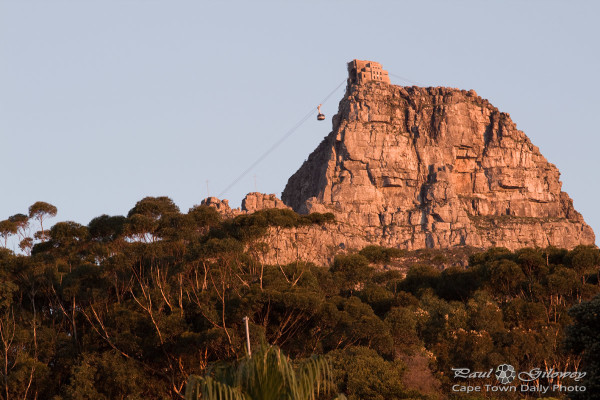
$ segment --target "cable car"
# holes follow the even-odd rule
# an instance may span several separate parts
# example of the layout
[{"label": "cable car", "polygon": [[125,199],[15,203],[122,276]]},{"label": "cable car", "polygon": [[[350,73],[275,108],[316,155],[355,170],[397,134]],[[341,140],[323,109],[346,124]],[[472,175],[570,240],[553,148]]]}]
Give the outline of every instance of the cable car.
[{"label": "cable car", "polygon": [[321,114],[321,103],[318,107],[318,111],[317,120],[321,121],[324,120],[325,120],[325,116],[322,112]]}]

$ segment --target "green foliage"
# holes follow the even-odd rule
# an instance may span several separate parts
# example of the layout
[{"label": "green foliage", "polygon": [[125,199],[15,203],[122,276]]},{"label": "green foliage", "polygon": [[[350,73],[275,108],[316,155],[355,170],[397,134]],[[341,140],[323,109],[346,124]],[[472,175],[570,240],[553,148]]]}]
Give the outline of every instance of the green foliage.
[{"label": "green foliage", "polygon": [[135,206],[129,211],[127,217],[131,217],[134,215],[143,215],[153,220],[157,220],[163,215],[171,213],[179,213],[179,209],[170,198],[162,196],[163,197],[147,197],[137,202]]},{"label": "green foliage", "polygon": [[548,289],[551,294],[564,297],[571,298],[576,295],[577,290],[582,288],[575,271],[562,266],[557,266],[552,273],[547,276]]},{"label": "green foliage", "polygon": [[57,213],[57,208],[49,203],[38,201],[29,207],[29,218],[35,218],[37,219],[43,216],[54,217]]},{"label": "green foliage", "polygon": [[29,217],[26,215],[20,213],[10,216],[8,220],[14,223],[18,226],[22,226],[27,225],[29,221]]},{"label": "green foliage", "polygon": [[369,305],[364,303],[357,297],[352,296],[348,298],[339,297],[334,299],[338,310],[336,317],[337,321],[336,331],[337,335],[333,340],[339,343],[345,343],[355,345],[363,345],[375,349],[383,355],[390,355],[392,351],[393,340],[390,333],[389,327],[377,316]]},{"label": "green foliage", "polygon": [[[298,400],[315,400],[319,395],[329,393],[332,388],[331,372],[327,360],[322,357],[314,357],[294,363],[282,353],[280,349],[275,346],[262,344],[251,356],[247,355],[237,363],[232,365],[217,365],[209,370],[209,374],[203,377],[192,376],[187,384],[185,400],[195,400],[199,399],[214,400],[228,399],[237,400],[277,400],[281,399]],[[335,398],[341,400],[345,396],[341,395]]]},{"label": "green foliage", "polygon": [[389,263],[392,258],[396,258],[402,256],[405,252],[399,249],[382,247],[380,246],[370,245],[360,250],[359,254],[365,257],[369,262],[374,263]]},{"label": "green foliage", "polygon": [[500,294],[506,297],[511,297],[517,294],[525,280],[525,276],[520,266],[516,263],[510,260],[504,259],[493,261],[489,267],[489,285],[493,288]]},{"label": "green foliage", "polygon": [[374,271],[369,265],[367,258],[359,254],[352,254],[348,255],[339,255],[335,257],[333,264],[330,270],[343,284],[343,288],[352,292],[356,287],[358,285],[366,281],[373,275]]},{"label": "green foliage", "polygon": [[173,240],[171,241],[183,240],[191,238],[195,230],[194,221],[191,216],[183,214],[172,213],[161,216],[156,231],[156,235],[162,239]]},{"label": "green foliage", "polygon": [[363,347],[350,347],[344,350],[337,350],[330,353],[334,378],[334,381],[338,383],[338,391],[346,393],[349,400],[391,400],[411,398],[417,399],[426,397],[414,394],[405,388],[402,382],[402,377],[405,367],[401,361],[386,361],[374,350]]},{"label": "green foliage", "polygon": [[[167,197],[148,197],[138,202],[126,217],[105,215],[92,219],[87,227],[70,221],[57,223],[45,233],[35,234],[36,241],[25,236],[30,222],[28,215],[17,214],[0,223],[2,239],[18,234],[26,252],[34,244],[30,257],[17,255],[0,248],[0,327],[11,337],[3,344],[8,356],[0,368],[0,391],[12,398],[31,398],[42,390],[45,398],[180,398],[183,383],[190,374],[204,373],[207,363],[239,356],[241,347],[240,328],[241,315],[250,314],[257,323],[251,325],[254,333],[276,343],[282,343],[297,355],[306,355],[310,347],[322,351],[324,343],[330,343],[345,330],[348,340],[356,340],[348,311],[330,296],[338,293],[339,283],[325,270],[301,263],[278,267],[261,265],[244,250],[259,247],[258,237],[269,227],[286,227],[328,223],[334,219],[332,214],[299,215],[289,210],[269,210],[223,222],[215,209],[207,206],[195,206],[185,215]],[[40,220],[54,214],[53,206],[38,201],[30,209],[31,217]],[[378,319],[367,305],[360,313]],[[365,332],[358,340],[369,341]]]},{"label": "green foliage", "polygon": [[459,267],[449,267],[443,271],[437,285],[437,289],[439,296],[447,300],[466,301],[482,284],[482,272],[480,268],[471,268],[467,269]]},{"label": "green foliage", "polygon": [[[573,324],[567,328],[565,342],[566,347],[570,352],[583,357],[583,364],[579,370],[587,372],[587,374],[581,384],[586,387],[586,392],[572,395],[574,399],[579,399],[583,400],[594,399],[600,391],[600,360],[598,356],[600,353],[600,295],[598,295],[590,301],[579,304],[570,309],[569,314],[573,319]],[[579,249],[574,249],[575,256],[581,254]]]},{"label": "green foliage", "polygon": [[203,205],[198,205],[189,209],[188,214],[193,220],[196,226],[200,228],[216,226],[221,220],[221,216],[215,208],[209,206]]},{"label": "green foliage", "polygon": [[44,235],[43,221],[47,218],[56,216],[57,212],[57,208],[51,204],[42,201],[38,201],[29,207],[29,218],[36,219],[40,222],[40,225],[42,236]]},{"label": "green foliage", "polygon": [[484,252],[474,254],[470,257],[469,262],[469,266],[484,264],[491,261],[495,261],[504,259],[508,259],[510,260],[514,258],[513,253],[509,250],[505,248],[501,247],[495,247],[497,248],[492,248]]},{"label": "green foliage", "polygon": [[137,239],[146,242],[150,241],[150,239],[158,227],[158,222],[150,216],[145,215],[141,214],[132,214],[128,219],[125,231],[128,237]]},{"label": "green foliage", "polygon": [[[143,372],[139,370],[138,366],[135,361],[124,358],[114,352],[106,352],[101,355],[87,354],[82,354],[80,362],[71,368],[72,373],[70,382],[63,390],[62,399],[76,400],[87,399],[91,400],[125,398],[135,400],[145,399],[143,394],[148,390],[143,385]],[[159,393],[153,393],[154,397]]]},{"label": "green foliage", "polygon": [[50,241],[54,247],[60,247],[64,248],[71,247],[75,247],[77,244],[82,243],[88,238],[89,234],[87,227],[81,225],[75,222],[69,221],[65,222],[59,222],[52,227],[49,234],[50,238]]},{"label": "green foliage", "polygon": [[122,236],[124,232],[127,220],[124,216],[109,216],[105,214],[91,220],[87,227],[91,238],[101,242],[111,242]]},{"label": "green foliage", "polygon": [[[485,369],[506,362],[521,370],[542,366],[561,368],[583,356],[582,369],[594,371],[597,309],[594,302],[584,303],[600,293],[597,248],[581,246],[570,251],[556,248],[518,250],[495,249],[471,255],[468,267],[448,267],[455,251],[425,250],[404,255],[396,250],[375,246],[336,257],[330,269],[299,261],[286,265],[265,265],[260,255],[269,249],[262,236],[266,231],[332,222],[330,214],[299,215],[289,210],[266,210],[225,220],[210,206],[195,206],[185,215],[167,197],[141,199],[126,217],[101,215],[85,226],[63,221],[29,239],[30,217],[21,213],[0,222],[0,238],[9,239],[14,235],[23,243],[24,255],[0,247],[0,327],[8,340],[0,341],[0,394],[8,398],[101,399],[123,398],[176,399],[182,396],[189,376],[202,376],[206,382],[221,382],[217,366],[227,364],[234,373],[242,363],[231,364],[231,360],[244,360],[244,329],[241,318],[248,316],[252,344],[255,349],[262,340],[274,344],[295,359],[306,359],[316,353],[331,358],[333,382],[351,398],[423,398],[449,391],[452,384],[448,371],[456,366]],[[302,363],[290,362],[297,373]],[[377,264],[389,264],[383,272]],[[571,355],[562,344],[567,342]]]},{"label": "green foliage", "polygon": [[249,214],[241,215],[229,221],[223,222],[223,227],[226,234],[242,241],[248,241],[253,240],[265,234],[268,227],[277,227],[288,228],[295,227],[333,222],[334,218],[333,214],[329,213],[324,214],[314,213],[307,215],[300,215],[289,209],[265,209]]},{"label": "green foliage", "polygon": [[8,221],[11,222],[16,228],[15,233],[21,238],[27,237],[26,232],[30,225],[28,216],[20,213],[8,217]]},{"label": "green foliage", "polygon": [[421,346],[422,342],[417,332],[417,317],[413,309],[405,307],[393,307],[386,316],[385,319],[386,324],[390,327],[390,332],[393,338],[395,349],[403,353],[410,354],[417,350]]},{"label": "green foliage", "polygon": [[0,221],[0,236],[3,240],[3,244],[5,248],[7,245],[7,241],[9,237],[16,234],[18,229],[18,227],[16,223],[10,220],[2,220],[4,221]]},{"label": "green foliage", "polygon": [[408,272],[400,287],[403,290],[415,294],[419,294],[424,289],[437,287],[440,277],[440,271],[431,266],[422,264],[413,266]]},{"label": "green foliage", "polygon": [[301,216],[299,223],[301,225],[308,225],[315,224],[322,225],[327,223],[331,223],[335,222],[335,217],[333,213],[330,212],[326,213],[313,213],[306,215]]},{"label": "green foliage", "polygon": [[389,310],[395,303],[395,295],[391,291],[380,285],[368,284],[358,293],[358,297],[365,303],[370,305],[377,315],[382,316],[389,311]]}]

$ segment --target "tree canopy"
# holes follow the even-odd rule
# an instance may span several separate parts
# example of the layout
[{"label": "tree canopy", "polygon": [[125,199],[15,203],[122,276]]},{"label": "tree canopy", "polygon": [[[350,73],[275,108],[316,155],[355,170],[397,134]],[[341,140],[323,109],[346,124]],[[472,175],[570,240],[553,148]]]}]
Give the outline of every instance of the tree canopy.
[{"label": "tree canopy", "polygon": [[[41,399],[182,399],[190,375],[218,380],[215,365],[245,366],[243,316],[248,316],[253,349],[264,343],[276,346],[293,360],[328,358],[334,387],[331,393],[344,393],[349,400],[437,399],[452,388],[451,368],[488,369],[507,362],[520,371],[543,366],[560,370],[578,365],[595,371],[596,303],[600,289],[598,248],[586,246],[568,250],[554,248],[517,250],[495,249],[473,253],[466,266],[442,267],[446,256],[438,250],[413,253],[374,246],[363,249],[352,249],[336,258],[330,268],[300,261],[285,265],[263,265],[250,249],[268,248],[262,239],[269,226],[294,227],[328,224],[334,216],[327,214],[299,215],[289,210],[266,210],[225,220],[212,208],[198,205],[183,214],[168,197],[144,198],[125,216],[100,215],[85,225],[70,221],[57,222],[42,235],[30,235],[42,221],[19,213],[0,222],[0,291],[0,398]],[[15,238],[24,243],[23,252],[13,252],[5,243]],[[289,361],[295,369],[302,364]],[[486,383],[473,378],[469,383]]]}]

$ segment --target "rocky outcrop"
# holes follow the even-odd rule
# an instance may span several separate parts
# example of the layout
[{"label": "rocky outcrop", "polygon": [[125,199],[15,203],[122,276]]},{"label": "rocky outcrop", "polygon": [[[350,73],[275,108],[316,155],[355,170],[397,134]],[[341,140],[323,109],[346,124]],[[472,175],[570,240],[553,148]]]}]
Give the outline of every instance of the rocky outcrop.
[{"label": "rocky outcrop", "polygon": [[229,201],[226,199],[221,200],[216,197],[209,197],[201,200],[201,205],[212,207],[224,218],[232,218],[238,215],[242,214],[242,212],[239,208],[235,209],[231,209],[229,205]]},{"label": "rocky outcrop", "polygon": [[282,195],[282,201],[300,213],[333,212],[338,222],[335,226],[301,228],[278,234],[277,243],[272,244],[280,259],[290,260],[300,254],[315,262],[326,262],[339,249],[375,244],[411,249],[426,248],[443,248],[466,245],[483,248],[497,246],[513,249],[529,246],[553,246],[571,248],[581,244],[594,244],[594,233],[575,209],[569,196],[561,190],[558,169],[546,160],[523,132],[519,131],[506,113],[501,112],[474,92],[447,88],[400,87],[380,82],[369,82],[359,85],[350,83],[333,120],[333,129],[289,180]]},{"label": "rocky outcrop", "polygon": [[242,202],[242,210],[248,212],[252,212],[264,209],[274,208],[283,209],[287,209],[291,208],[284,204],[284,202],[278,198],[277,198],[275,194],[264,194],[256,192],[251,192],[253,193],[248,193]]},{"label": "rocky outcrop", "polygon": [[265,209],[270,209],[274,208],[283,209],[290,209],[290,207],[286,205],[274,194],[265,194],[257,192],[251,192],[246,195],[242,202],[241,209],[239,208],[232,209],[229,205],[229,201],[226,199],[221,200],[216,197],[209,197],[202,200],[201,204],[215,208],[224,218],[232,218],[239,215],[246,214]]}]

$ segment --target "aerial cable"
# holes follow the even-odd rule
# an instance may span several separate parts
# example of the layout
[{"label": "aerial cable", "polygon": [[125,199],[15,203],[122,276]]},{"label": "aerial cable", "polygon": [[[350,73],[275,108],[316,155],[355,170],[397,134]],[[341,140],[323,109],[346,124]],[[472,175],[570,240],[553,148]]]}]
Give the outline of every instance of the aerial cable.
[{"label": "aerial cable", "polygon": [[[254,168],[271,153],[278,147],[299,128],[315,113],[316,109],[313,107],[305,116],[288,131],[253,163],[217,196],[220,198],[230,189],[236,184]],[[345,82],[346,84],[346,79],[345,79],[337,85],[323,100],[321,100],[320,104],[324,104]]]},{"label": "aerial cable", "polygon": [[388,75],[392,76],[396,78],[398,78],[402,80],[413,84],[414,85],[421,86],[425,86],[419,83],[408,79],[398,75],[394,74],[390,72],[388,72]]}]

